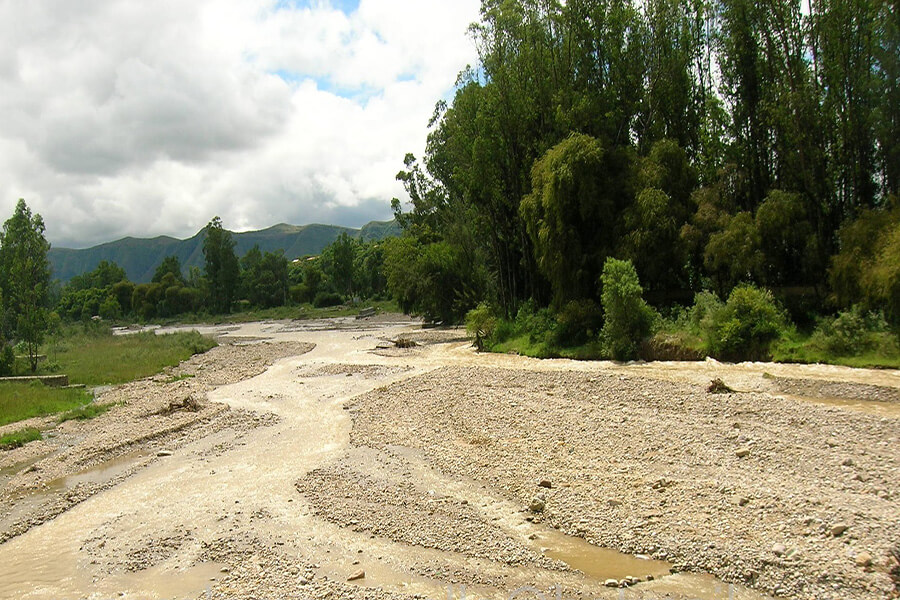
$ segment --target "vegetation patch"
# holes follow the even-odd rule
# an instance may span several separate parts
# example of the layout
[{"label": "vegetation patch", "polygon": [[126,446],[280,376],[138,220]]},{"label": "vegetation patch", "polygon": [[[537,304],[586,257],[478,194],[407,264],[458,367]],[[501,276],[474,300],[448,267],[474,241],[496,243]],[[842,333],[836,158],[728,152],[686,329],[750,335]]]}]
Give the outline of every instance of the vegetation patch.
[{"label": "vegetation patch", "polygon": [[92,419],[105,413],[113,406],[110,404],[99,404],[91,403],[63,413],[59,416],[58,421],[60,423],[71,420],[77,420],[82,421]]},{"label": "vegetation patch", "polygon": [[10,450],[24,445],[29,442],[42,439],[41,432],[35,428],[25,428],[8,434],[0,436],[0,450]]},{"label": "vegetation patch", "polygon": [[68,333],[56,339],[48,345],[47,353],[60,370],[68,374],[71,382],[89,385],[117,384],[153,375],[168,367],[173,366],[195,354],[204,352],[217,345],[214,341],[194,331],[160,335],[150,332],[119,336],[112,335],[108,330],[96,331],[76,326],[68,329]]},{"label": "vegetation patch", "polygon": [[91,396],[83,389],[51,388],[36,382],[27,384],[13,383],[0,383],[0,425],[21,421],[26,419],[54,414],[75,409],[91,402]]}]

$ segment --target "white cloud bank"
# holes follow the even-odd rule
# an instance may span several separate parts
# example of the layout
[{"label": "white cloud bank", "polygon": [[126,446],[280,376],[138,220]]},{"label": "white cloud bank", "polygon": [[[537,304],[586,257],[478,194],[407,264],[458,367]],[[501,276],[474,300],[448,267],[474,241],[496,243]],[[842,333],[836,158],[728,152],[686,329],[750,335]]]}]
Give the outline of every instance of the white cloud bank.
[{"label": "white cloud bank", "polygon": [[0,220],[6,220],[20,197],[45,218],[48,238],[56,246],[85,246],[126,236],[192,235],[218,213],[230,229],[261,228],[280,222],[296,223],[323,222],[358,226],[374,218],[390,218],[389,199],[404,193],[394,178],[407,151],[421,153],[435,102],[449,92],[460,70],[477,59],[465,28],[478,18],[479,0],[362,0],[343,10],[327,1],[296,2],[269,0],[29,0],[0,2]]}]

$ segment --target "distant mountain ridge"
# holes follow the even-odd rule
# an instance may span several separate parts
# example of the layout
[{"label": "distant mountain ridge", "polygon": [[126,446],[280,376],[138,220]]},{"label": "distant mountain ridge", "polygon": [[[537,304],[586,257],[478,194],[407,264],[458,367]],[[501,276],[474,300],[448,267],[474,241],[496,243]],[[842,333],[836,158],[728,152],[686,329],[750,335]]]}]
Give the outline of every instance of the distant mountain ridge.
[{"label": "distant mountain ridge", "polygon": [[[93,270],[103,260],[114,262],[125,270],[129,280],[138,283],[149,282],[158,266],[166,256],[174,255],[178,257],[184,269],[194,266],[204,268],[204,259],[202,249],[204,230],[200,230],[196,235],[184,240],[163,236],[148,239],[129,237],[84,249],[51,248],[48,256],[52,269],[52,277],[65,283],[75,276]],[[324,248],[344,232],[351,236],[364,241],[377,240],[399,235],[400,229],[396,221],[372,221],[358,229],[330,225],[314,224],[300,226],[285,224],[278,224],[263,230],[232,233],[236,243],[235,252],[240,258],[257,243],[263,252],[283,250],[289,260],[303,256],[319,254]]]}]

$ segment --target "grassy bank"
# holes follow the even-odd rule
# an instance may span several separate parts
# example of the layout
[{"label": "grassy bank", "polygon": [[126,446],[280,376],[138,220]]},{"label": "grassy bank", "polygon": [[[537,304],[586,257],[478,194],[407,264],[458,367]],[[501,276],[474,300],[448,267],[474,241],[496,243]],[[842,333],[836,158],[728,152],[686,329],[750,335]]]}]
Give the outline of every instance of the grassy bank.
[{"label": "grassy bank", "polygon": [[[878,334],[881,342],[857,354],[837,353],[821,348],[809,333],[790,332],[772,346],[772,362],[785,363],[814,364],[818,363],[861,368],[881,368],[900,369],[900,352],[896,343],[891,340],[890,334]],[[542,341],[535,341],[527,334],[522,334],[487,345],[486,350],[497,353],[512,353],[535,358],[567,358],[579,360],[601,360],[609,358],[603,354],[600,344],[597,341],[577,346],[560,346]],[[663,334],[668,346],[678,353],[686,355],[697,353],[699,359],[705,358],[700,343],[684,343],[690,336],[689,332],[683,335]],[[642,356],[643,359],[656,360],[656,356]]]},{"label": "grassy bank", "polygon": [[49,388],[40,383],[0,383],[0,425],[6,424],[23,420],[77,409],[89,403],[93,397],[83,389],[71,389]]},{"label": "grassy bank", "polygon": [[[90,326],[74,325],[66,328],[52,339],[43,350],[49,358],[39,366],[39,374],[64,373],[68,375],[70,383],[88,386],[123,383],[155,374],[188,358],[194,354],[204,352],[215,346],[215,342],[195,332],[183,332],[162,336],[146,333],[124,336],[114,336],[107,330]],[[60,414],[60,421],[92,418],[106,411],[110,407],[92,404],[92,394],[85,389],[66,389],[54,388],[36,383],[0,383],[0,425],[48,415]],[[13,439],[6,447],[13,447]]]},{"label": "grassy bank", "polygon": [[342,305],[318,308],[308,304],[289,306],[283,306],[266,309],[256,309],[234,312],[229,314],[213,315],[206,313],[185,313],[169,319],[154,319],[153,322],[163,325],[169,325],[186,323],[202,324],[242,323],[266,320],[303,320],[355,316],[365,307],[374,307],[378,313],[398,313],[402,312],[396,302],[392,300],[363,302],[358,306]]},{"label": "grassy bank", "polygon": [[[819,319],[814,326],[806,330],[798,329],[765,292],[744,289],[743,293],[749,297],[723,303],[709,293],[699,294],[693,307],[674,310],[668,316],[656,315],[649,338],[627,337],[635,351],[629,358],[648,360],[701,360],[708,356],[732,362],[747,360],[768,360],[785,363],[820,363],[862,368],[900,368],[900,338],[880,314],[854,309]],[[484,350],[501,353],[512,353],[539,358],[608,359],[611,355],[602,342],[603,336],[594,310],[573,310],[568,307],[559,313],[526,307],[512,320],[472,311],[468,324],[469,332],[480,331]]]},{"label": "grassy bank", "polygon": [[810,364],[819,363],[862,368],[883,368],[900,369],[900,346],[891,333],[874,333],[870,335],[870,344],[854,353],[836,352],[822,346],[812,334],[789,332],[773,346],[773,362]]},{"label": "grassy bank", "polygon": [[1,436],[0,437],[0,450],[6,450],[16,448],[22,446],[31,441],[42,439],[41,432],[35,428],[26,428]]},{"label": "grassy bank", "polygon": [[168,335],[156,335],[151,332],[113,337],[108,331],[97,332],[73,326],[67,333],[47,345],[46,350],[48,360],[42,369],[68,374],[70,382],[90,386],[123,383],[155,374],[167,367],[175,365],[195,354],[204,352],[215,346],[215,342],[195,332],[181,332]]}]

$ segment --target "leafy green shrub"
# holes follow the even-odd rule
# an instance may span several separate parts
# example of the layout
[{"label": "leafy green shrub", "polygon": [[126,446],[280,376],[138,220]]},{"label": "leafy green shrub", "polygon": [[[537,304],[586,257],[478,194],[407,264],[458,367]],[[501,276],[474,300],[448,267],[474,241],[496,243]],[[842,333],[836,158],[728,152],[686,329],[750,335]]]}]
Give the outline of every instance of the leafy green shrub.
[{"label": "leafy green shrub", "polygon": [[602,290],[601,297],[604,321],[600,336],[604,352],[609,356],[617,360],[626,360],[635,357],[642,340],[650,335],[658,317],[655,312],[642,298],[642,291],[637,274],[631,262],[610,258],[606,259],[601,277]]},{"label": "leafy green shrub", "polygon": [[333,292],[318,292],[313,300],[313,306],[317,308],[321,308],[341,305],[343,301],[342,297],[338,294]]},{"label": "leafy green shrub", "polygon": [[178,340],[180,343],[191,355],[204,353],[218,345],[212,338],[204,336],[194,329],[190,331],[182,333]]},{"label": "leafy green shrub", "polygon": [[867,314],[856,304],[850,310],[841,312],[834,318],[826,318],[821,321],[811,337],[810,342],[814,346],[832,354],[842,356],[848,356],[857,355],[872,349],[877,344],[871,334],[886,331],[887,325],[882,315],[873,313]]},{"label": "leafy green shrub", "polygon": [[534,300],[529,298],[518,310],[515,320],[515,329],[520,334],[528,334],[530,343],[545,342],[555,329],[557,321],[552,311],[548,308],[538,308]]},{"label": "leafy green shrub", "polygon": [[689,312],[689,319],[691,332],[698,335],[708,332],[712,327],[712,323],[713,315],[725,306],[714,292],[704,290],[696,294],[694,298],[694,303]]},{"label": "leafy green shrub", "polygon": [[467,334],[473,338],[473,345],[480,351],[484,350],[487,341],[493,337],[498,324],[498,320],[490,306],[485,303],[480,303],[477,307],[469,311],[465,318]]},{"label": "leafy green shrub", "polygon": [[785,314],[776,302],[770,291],[746,284],[742,284],[733,289],[724,306],[710,313],[704,337],[707,351],[715,357],[728,360],[764,360],[769,358],[771,344],[781,336],[787,325]]},{"label": "leafy green shrub", "polygon": [[557,316],[556,321],[556,326],[553,332],[554,342],[561,346],[576,346],[584,344],[597,335],[603,323],[603,314],[599,306],[592,299],[572,300],[564,306]]}]

